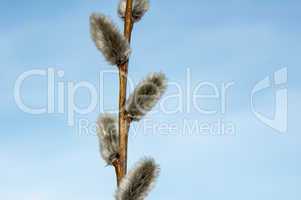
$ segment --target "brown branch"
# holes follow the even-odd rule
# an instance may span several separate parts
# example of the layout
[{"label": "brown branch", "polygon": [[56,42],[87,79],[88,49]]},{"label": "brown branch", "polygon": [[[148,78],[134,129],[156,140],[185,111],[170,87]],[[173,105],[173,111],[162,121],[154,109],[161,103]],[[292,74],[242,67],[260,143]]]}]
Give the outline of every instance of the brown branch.
[{"label": "brown branch", "polygon": [[[123,64],[118,66],[119,68],[119,152],[120,156],[118,161],[115,165],[114,164],[117,178],[117,183],[119,186],[120,181],[125,175],[127,171],[127,154],[128,136],[128,132],[130,125],[130,121],[127,117],[126,108],[125,109],[126,101],[127,78],[128,72],[128,60],[127,62]],[[132,4],[133,0],[127,0],[125,19],[124,26],[124,35],[129,42],[131,41],[131,35],[133,26],[132,11]]]},{"label": "brown branch", "polygon": [[117,182],[117,184],[118,186],[121,180],[121,167],[119,159],[117,160],[116,160],[112,163],[115,169],[116,176]]}]

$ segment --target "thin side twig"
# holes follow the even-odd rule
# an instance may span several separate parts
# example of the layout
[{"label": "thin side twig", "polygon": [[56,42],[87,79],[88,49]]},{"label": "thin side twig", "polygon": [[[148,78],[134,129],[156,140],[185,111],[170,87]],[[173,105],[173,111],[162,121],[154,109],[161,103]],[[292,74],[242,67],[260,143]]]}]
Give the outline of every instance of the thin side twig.
[{"label": "thin side twig", "polygon": [[122,175],[121,174],[121,169],[120,160],[118,160],[120,159],[116,160],[112,163],[115,169],[117,184],[118,187],[119,185],[120,184]]}]

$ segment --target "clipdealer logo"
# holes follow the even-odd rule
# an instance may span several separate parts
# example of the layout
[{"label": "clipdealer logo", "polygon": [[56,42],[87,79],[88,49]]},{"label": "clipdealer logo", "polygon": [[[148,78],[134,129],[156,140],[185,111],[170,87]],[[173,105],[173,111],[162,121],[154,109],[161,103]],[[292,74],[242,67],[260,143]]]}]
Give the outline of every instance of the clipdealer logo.
[{"label": "clipdealer logo", "polygon": [[[35,69],[24,72],[18,77],[15,83],[14,92],[15,103],[22,112],[35,115],[57,113],[66,115],[69,126],[79,125],[84,129],[90,126],[90,121],[83,118],[79,119],[79,124],[76,124],[76,116],[89,114],[95,111],[104,112],[104,92],[102,89],[105,84],[105,78],[109,75],[116,75],[117,72],[110,70],[100,72],[98,85],[85,81],[68,81],[64,80],[64,71],[51,68],[46,69]],[[162,98],[158,106],[160,111],[167,115],[182,113],[196,112],[201,115],[217,116],[217,123],[198,120],[191,119],[182,123],[185,128],[188,124],[191,131],[195,127],[202,127],[197,129],[212,135],[217,130],[222,129],[222,133],[229,129],[229,135],[235,135],[236,125],[231,121],[224,120],[225,115],[228,111],[228,97],[232,87],[235,87],[235,82],[231,81],[219,84],[206,81],[192,84],[191,77],[192,73],[187,67],[185,83],[181,82],[168,82],[169,87],[176,89],[176,93],[169,93]],[[287,132],[288,93],[287,84],[287,67],[274,72],[272,77],[268,76],[262,80],[257,82],[250,93],[251,111],[259,121],[277,131],[281,133]],[[41,106],[30,106],[26,104],[23,98],[26,93],[21,87],[28,81],[37,77],[41,77],[45,79],[47,84],[47,105]],[[257,109],[254,102],[256,98],[256,93],[268,91],[275,88],[275,96],[274,115],[271,119]],[[89,100],[87,105],[83,106],[77,106],[76,94],[83,90],[88,91]],[[128,76],[129,89],[134,88],[134,81]],[[169,109],[171,102],[177,101],[174,108]],[[110,112],[119,113],[114,108]],[[159,112],[154,110],[153,113]],[[198,126],[194,126],[197,122]],[[210,102],[209,104],[203,103]]]},{"label": "clipdealer logo", "polygon": [[[268,76],[266,77],[255,85],[251,93],[251,105],[252,111],[257,118],[264,124],[281,133],[286,133],[288,126],[288,99],[287,76],[287,68],[283,68],[273,73],[273,77]],[[254,101],[255,95],[259,92],[263,92],[271,89],[275,89],[275,103],[270,105],[274,106],[273,107],[274,113],[274,117],[270,118],[256,110]]]}]

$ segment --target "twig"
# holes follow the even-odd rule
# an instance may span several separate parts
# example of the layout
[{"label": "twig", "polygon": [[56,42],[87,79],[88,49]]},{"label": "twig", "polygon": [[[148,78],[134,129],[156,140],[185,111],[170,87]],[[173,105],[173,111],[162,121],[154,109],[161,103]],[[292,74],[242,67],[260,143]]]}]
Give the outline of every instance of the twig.
[{"label": "twig", "polygon": [[115,169],[117,183],[118,186],[120,184],[122,175],[121,174],[121,169],[120,160],[116,160],[112,163]]},{"label": "twig", "polygon": [[[128,64],[128,60],[127,62],[121,65],[119,65],[119,96],[119,152],[120,156],[118,161],[114,164],[117,178],[117,184],[119,185],[121,179],[126,175],[127,169],[127,154],[128,136],[128,132],[130,125],[130,121],[127,117],[125,106],[126,104],[126,92],[127,86]],[[132,11],[132,6],[133,0],[127,0],[126,11],[124,26],[124,35],[129,42],[131,41],[131,35],[133,26]]]}]

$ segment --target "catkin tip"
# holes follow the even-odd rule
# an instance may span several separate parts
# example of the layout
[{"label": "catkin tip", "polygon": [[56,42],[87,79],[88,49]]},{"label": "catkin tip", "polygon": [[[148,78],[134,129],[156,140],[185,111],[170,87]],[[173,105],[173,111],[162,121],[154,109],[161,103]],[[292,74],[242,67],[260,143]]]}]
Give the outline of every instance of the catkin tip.
[{"label": "catkin tip", "polygon": [[102,157],[108,165],[112,165],[115,160],[118,159],[119,155],[119,141],[117,123],[116,117],[112,115],[108,114],[103,114],[105,115],[100,116],[98,120],[97,121],[97,132],[99,140],[100,150],[101,155]]},{"label": "catkin tip", "polygon": [[129,97],[127,101],[126,108],[128,115],[128,117],[134,121],[138,121],[144,116],[155,106],[166,90],[167,86],[167,80],[165,74],[161,73],[154,73],[149,75],[142,81],[137,85],[134,91]]},{"label": "catkin tip", "polygon": [[[132,17],[135,23],[136,22],[137,22],[141,20],[141,19],[149,9],[150,5],[149,4],[149,0],[133,0],[132,11]],[[125,18],[126,6],[126,0],[120,0],[119,6],[118,8],[118,12],[119,16],[123,19]]]},{"label": "catkin tip", "polygon": [[124,36],[120,32],[118,29],[112,22],[109,18],[101,14],[94,13],[90,17],[90,30],[92,39],[97,47],[102,53],[108,62],[113,65],[119,65],[125,63],[128,59],[131,51],[130,46],[128,42]]},{"label": "catkin tip", "polygon": [[154,186],[156,180],[159,174],[160,170],[159,166],[155,163],[154,159],[150,158],[145,158],[137,163],[135,167],[127,174],[125,178],[123,178],[118,189],[116,193],[116,200],[143,200]]}]

